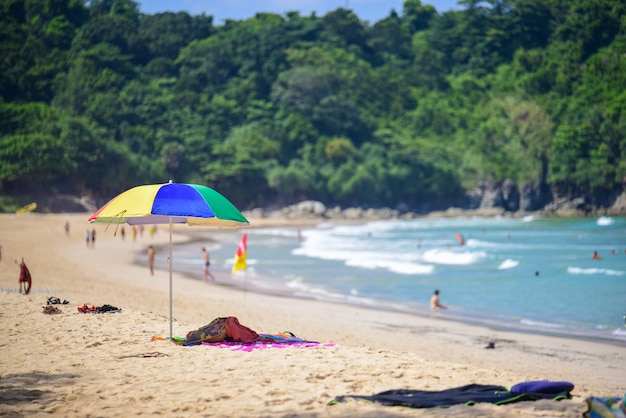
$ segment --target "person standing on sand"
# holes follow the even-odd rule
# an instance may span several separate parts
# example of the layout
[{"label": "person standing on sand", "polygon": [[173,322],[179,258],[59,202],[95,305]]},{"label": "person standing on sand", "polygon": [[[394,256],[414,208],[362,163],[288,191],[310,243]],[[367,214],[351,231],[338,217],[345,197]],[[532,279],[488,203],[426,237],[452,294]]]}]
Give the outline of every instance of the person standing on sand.
[{"label": "person standing on sand", "polygon": [[153,245],[150,245],[148,249],[148,263],[150,271],[150,273],[153,277],[154,273],[154,267],[155,255],[155,251]]},{"label": "person standing on sand", "polygon": [[208,251],[207,251],[205,247],[202,247],[202,250],[204,258],[204,265],[203,269],[204,275],[204,280],[208,282],[208,277],[211,277],[212,282],[216,280],[209,270],[210,262],[210,255]]},{"label": "person standing on sand", "polygon": [[431,311],[441,310],[442,309],[446,309],[448,308],[440,303],[439,294],[439,290],[435,290],[430,300],[430,307]]},{"label": "person standing on sand", "polygon": [[[20,286],[20,293],[22,293],[22,288],[25,295],[29,294],[32,284],[32,277],[30,272],[24,261],[23,257],[20,263],[19,262],[20,268],[19,284]],[[17,260],[14,261],[17,263]]]}]

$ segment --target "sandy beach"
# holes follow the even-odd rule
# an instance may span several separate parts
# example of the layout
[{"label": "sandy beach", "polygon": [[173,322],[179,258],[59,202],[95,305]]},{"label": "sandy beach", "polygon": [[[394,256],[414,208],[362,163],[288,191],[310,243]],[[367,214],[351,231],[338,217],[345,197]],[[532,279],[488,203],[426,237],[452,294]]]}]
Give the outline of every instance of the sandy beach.
[{"label": "sandy beach", "polygon": [[[163,225],[153,238],[146,234],[133,242],[128,233],[124,241],[114,235],[114,226],[86,224],[89,214],[29,214],[21,216],[10,214],[0,215],[0,289],[1,307],[0,416],[56,416],[107,417],[127,416],[296,417],[385,417],[408,416],[499,417],[579,417],[586,409],[585,399],[590,396],[623,396],[626,389],[626,347],[597,342],[494,330],[446,320],[321,302],[245,292],[227,284],[230,277],[218,276],[220,284],[209,284],[174,273],[173,280],[173,335],[182,336],[218,317],[232,316],[259,333],[291,332],[301,338],[323,343],[315,347],[266,348],[248,352],[209,346],[182,347],[165,340],[152,341],[153,337],[169,337],[169,273],[158,269],[152,277],[147,267],[134,264],[136,253],[146,253],[148,245],[164,245],[170,239]],[[357,402],[328,405],[338,395],[371,395],[392,389],[443,390],[474,383],[509,387],[517,383],[536,380],[569,381],[575,385],[572,400],[523,402],[497,406],[492,404],[458,405],[443,409],[409,409]],[[33,287],[30,295],[17,294],[19,267],[14,261],[23,257],[33,276]],[[121,309],[120,313],[82,314],[76,309],[84,304],[99,306],[109,304]],[[41,312],[52,295],[70,303],[57,306],[63,313],[50,316]],[[174,226],[174,242],[184,242],[191,227]],[[95,248],[85,246],[85,229],[97,229]],[[269,226],[269,222],[251,219],[252,227]],[[69,237],[64,232],[65,221],[71,225]],[[495,342],[495,349],[485,349],[487,342]]]}]

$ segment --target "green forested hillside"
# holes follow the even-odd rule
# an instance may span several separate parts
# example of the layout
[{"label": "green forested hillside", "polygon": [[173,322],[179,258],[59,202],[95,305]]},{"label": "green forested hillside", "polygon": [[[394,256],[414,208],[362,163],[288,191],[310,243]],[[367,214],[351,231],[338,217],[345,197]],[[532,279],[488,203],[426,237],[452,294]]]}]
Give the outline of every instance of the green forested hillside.
[{"label": "green forested hillside", "polygon": [[93,195],[105,199],[137,184],[169,181],[200,183],[215,187],[243,208],[313,199],[340,205],[405,205],[417,211],[465,204],[465,193],[480,186],[514,182],[516,188],[539,196],[526,209],[558,197],[585,197],[597,205],[607,204],[625,187],[626,167],[626,2],[611,0],[460,0],[461,10],[441,13],[419,0],[406,0],[402,9],[373,24],[362,22],[349,10],[340,8],[323,16],[257,14],[254,18],[215,25],[211,16],[181,13],[141,14],[136,3],[128,0],[0,0],[0,196],[17,196],[44,192]]}]

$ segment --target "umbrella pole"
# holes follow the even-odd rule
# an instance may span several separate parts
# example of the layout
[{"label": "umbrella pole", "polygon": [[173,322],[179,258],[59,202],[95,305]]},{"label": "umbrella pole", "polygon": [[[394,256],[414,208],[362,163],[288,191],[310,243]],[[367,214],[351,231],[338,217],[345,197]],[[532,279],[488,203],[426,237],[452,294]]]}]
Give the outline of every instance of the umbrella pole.
[{"label": "umbrella pole", "polygon": [[172,323],[173,319],[172,298],[173,298],[172,293],[172,261],[173,263],[172,256],[172,218],[170,215],[169,220],[169,299],[170,307],[169,305],[170,311],[170,341],[174,342],[173,341],[173,328]]}]

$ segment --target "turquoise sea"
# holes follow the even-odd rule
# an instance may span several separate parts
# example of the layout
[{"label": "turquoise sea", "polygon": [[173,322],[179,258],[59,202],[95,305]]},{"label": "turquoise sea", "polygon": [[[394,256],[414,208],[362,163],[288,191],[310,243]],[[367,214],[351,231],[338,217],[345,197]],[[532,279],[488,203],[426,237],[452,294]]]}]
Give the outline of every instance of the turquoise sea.
[{"label": "turquoise sea", "polygon": [[[202,270],[201,246],[205,246],[211,251],[213,272],[230,272],[235,252],[243,231],[248,234],[248,269],[235,275],[227,284],[245,287],[249,291],[289,294],[293,296],[368,306],[372,308],[401,310],[418,315],[427,314],[430,297],[435,289],[440,289],[442,303],[450,308],[437,314],[452,319],[519,331],[556,334],[573,337],[598,338],[626,344],[626,218],[603,217],[571,219],[528,217],[521,218],[453,218],[380,221],[357,224],[326,224],[299,230],[288,228],[217,230],[191,229],[199,241],[176,246],[173,253],[174,269],[200,278]],[[597,251],[602,260],[592,259],[592,254]],[[462,246],[454,234],[463,236]]]}]

